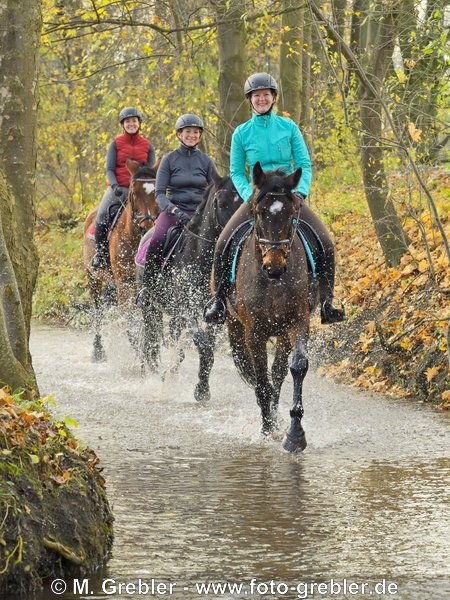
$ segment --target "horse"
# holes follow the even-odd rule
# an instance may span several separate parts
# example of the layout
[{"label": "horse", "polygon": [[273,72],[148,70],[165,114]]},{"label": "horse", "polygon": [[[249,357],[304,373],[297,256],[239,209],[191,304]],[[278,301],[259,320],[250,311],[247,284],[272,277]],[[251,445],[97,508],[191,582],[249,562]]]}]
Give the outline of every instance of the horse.
[{"label": "horse", "polygon": [[[311,294],[311,282],[304,248],[296,230],[301,208],[300,199],[291,192],[299,184],[302,169],[298,169],[289,176],[282,170],[264,172],[258,161],[252,171],[254,191],[250,200],[254,225],[243,245],[236,271],[235,296],[227,299],[227,325],[232,354],[236,367],[246,383],[253,387],[261,411],[263,436],[269,434],[277,427],[277,413],[281,387],[287,375],[289,356],[293,348],[293,354],[290,369],[294,381],[293,403],[290,413],[291,421],[283,441],[283,448],[290,452],[301,452],[306,446],[306,439],[301,421],[303,416],[302,389],[303,381],[308,369],[307,343],[309,335],[310,313],[317,303],[317,292]],[[275,354],[269,378],[267,344],[270,338],[276,338]]]},{"label": "horse", "polygon": [[[195,388],[194,397],[199,402],[205,402],[210,399],[209,376],[213,365],[215,340],[217,328],[211,325],[201,327],[203,308],[210,296],[210,282],[215,244],[225,225],[240,205],[242,201],[229,177],[219,177],[206,189],[202,201],[191,220],[183,229],[183,236],[166,266],[162,274],[158,274],[151,290],[150,304],[143,308],[144,333],[142,339],[142,361],[147,363],[153,371],[157,368],[160,348],[163,338],[163,312],[171,316],[172,337],[178,338],[184,325],[188,327],[199,354],[198,381]],[[137,276],[138,284],[142,284],[143,268],[137,265]],[[181,363],[183,355],[178,357]]]},{"label": "horse", "polygon": [[[159,166],[159,161],[152,167],[147,166],[128,158],[125,163],[131,175],[127,202],[115,225],[110,234],[109,242],[110,267],[102,270],[96,270],[91,267],[91,262],[95,252],[95,244],[91,231],[97,215],[97,208],[93,209],[86,218],[84,229],[84,265],[88,278],[89,289],[94,306],[94,338],[92,359],[96,362],[107,360],[102,340],[101,329],[106,298],[103,291],[113,289],[118,302],[130,315],[134,302],[136,291],[134,257],[142,235],[153,226],[158,214],[158,209],[155,196],[155,183],[156,173]],[[134,344],[134,339],[129,330],[130,341]],[[132,325],[132,319],[129,315],[129,324]]]}]

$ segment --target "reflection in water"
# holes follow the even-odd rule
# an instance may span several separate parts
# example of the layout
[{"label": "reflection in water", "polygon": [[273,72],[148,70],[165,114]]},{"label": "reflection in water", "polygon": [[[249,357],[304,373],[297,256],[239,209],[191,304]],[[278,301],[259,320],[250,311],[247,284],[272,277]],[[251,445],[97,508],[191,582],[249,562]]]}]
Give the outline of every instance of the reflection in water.
[{"label": "reflection in water", "polygon": [[[201,598],[194,587],[197,582],[242,582],[248,586],[239,593],[228,592],[210,596],[229,600],[237,598],[309,598],[299,582],[368,582],[367,594],[315,592],[314,598],[366,598],[377,582],[398,584],[399,594],[370,596],[406,600],[438,600],[450,597],[448,558],[450,554],[450,458],[447,424],[436,413],[388,400],[373,400],[316,380],[306,390],[309,448],[300,458],[282,453],[279,440],[260,441],[259,418],[250,391],[229,377],[231,367],[226,358],[217,357],[215,390],[221,389],[222,399],[203,409],[194,406],[185,388],[194,384],[195,362],[186,365],[184,374],[163,385],[157,376],[144,384],[153,392],[150,399],[136,392],[143,388],[141,380],[89,364],[89,339],[77,334],[81,350],[73,353],[74,339],[51,338],[56,346],[71,343],[71,363],[45,378],[45,357],[34,360],[46,389],[59,390],[89,443],[97,449],[106,468],[109,495],[115,512],[115,543],[112,557],[103,572],[89,578],[92,594],[62,594],[59,598]],[[176,583],[173,594],[102,593],[101,581],[108,577],[118,582],[163,581]],[[74,385],[74,360],[81,371],[95,368],[99,391],[87,400],[80,399],[84,375]],[[264,588],[250,590],[250,579],[265,583],[274,580],[287,586],[287,592],[271,594]],[[47,589],[37,600],[57,598]],[[283,400],[285,412],[290,403],[288,390]],[[41,352],[45,351],[44,339],[38,339]]]}]

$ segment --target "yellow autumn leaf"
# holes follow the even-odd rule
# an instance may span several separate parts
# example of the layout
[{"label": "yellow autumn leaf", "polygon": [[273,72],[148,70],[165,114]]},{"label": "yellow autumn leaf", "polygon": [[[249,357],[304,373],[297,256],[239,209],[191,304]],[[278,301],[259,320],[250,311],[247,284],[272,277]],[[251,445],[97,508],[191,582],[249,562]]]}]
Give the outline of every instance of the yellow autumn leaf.
[{"label": "yellow autumn leaf", "polygon": [[438,364],[437,366],[431,367],[426,370],[426,378],[428,382],[432,381],[437,375],[441,368]]},{"label": "yellow autumn leaf", "polygon": [[419,272],[423,273],[428,270],[428,262],[426,259],[422,259],[424,260],[421,260],[418,266]]},{"label": "yellow autumn leaf", "polygon": [[443,392],[441,396],[443,401],[450,401],[450,390],[447,390]]},{"label": "yellow autumn leaf", "polygon": [[409,122],[408,127],[408,131],[413,142],[418,142],[420,138],[422,131],[423,130],[417,129],[416,129],[415,125],[411,122]]},{"label": "yellow autumn leaf", "polygon": [[402,70],[398,69],[395,70],[396,74],[401,84],[405,84],[408,78]]}]

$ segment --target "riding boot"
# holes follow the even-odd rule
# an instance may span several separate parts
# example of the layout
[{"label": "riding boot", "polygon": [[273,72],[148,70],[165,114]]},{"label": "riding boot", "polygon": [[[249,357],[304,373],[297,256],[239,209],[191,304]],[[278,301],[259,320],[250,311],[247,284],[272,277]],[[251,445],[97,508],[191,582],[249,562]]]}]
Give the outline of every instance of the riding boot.
[{"label": "riding boot", "polygon": [[330,324],[345,321],[346,319],[345,310],[342,308],[338,308],[333,305],[335,272],[334,255],[325,255],[323,258],[323,264],[322,264],[318,274],[319,278],[319,293],[321,305],[321,324]]},{"label": "riding boot", "polygon": [[142,287],[139,292],[136,299],[136,303],[140,308],[144,308],[150,304],[151,295],[155,284],[156,279],[159,273],[161,264],[160,254],[154,252],[149,246],[146,255],[143,278],[142,283]]},{"label": "riding boot", "polygon": [[108,233],[108,223],[97,223],[95,227],[95,244],[96,252],[91,262],[91,267],[94,269],[102,269],[107,267],[109,263],[109,246],[107,237]]},{"label": "riding boot", "polygon": [[220,254],[216,253],[214,256],[214,268],[213,272],[215,289],[213,297],[209,300],[204,309],[203,317],[205,321],[210,324],[223,324],[226,319],[226,298],[230,289],[230,285],[227,260]]}]

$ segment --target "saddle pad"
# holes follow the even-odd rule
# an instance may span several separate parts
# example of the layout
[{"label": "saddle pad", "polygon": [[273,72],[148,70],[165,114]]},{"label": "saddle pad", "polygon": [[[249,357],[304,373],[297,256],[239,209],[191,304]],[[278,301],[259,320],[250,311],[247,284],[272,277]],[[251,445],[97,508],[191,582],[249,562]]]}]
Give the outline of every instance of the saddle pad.
[{"label": "saddle pad", "polygon": [[141,239],[138,250],[135,256],[135,264],[140,267],[145,268],[145,260],[148,248],[153,232],[153,228],[148,230],[145,234]]},{"label": "saddle pad", "polygon": [[87,233],[87,239],[92,240],[90,241],[95,241],[95,222],[93,222],[89,227]]},{"label": "saddle pad", "polygon": [[[123,211],[125,205],[121,204],[113,204],[109,210],[109,218],[111,225],[107,232],[107,239],[109,239],[110,235],[116,224],[118,219]],[[87,239],[95,241],[95,220],[90,226],[87,232]]]}]

